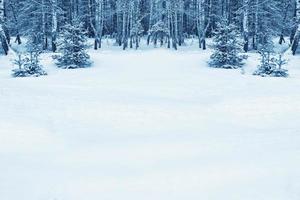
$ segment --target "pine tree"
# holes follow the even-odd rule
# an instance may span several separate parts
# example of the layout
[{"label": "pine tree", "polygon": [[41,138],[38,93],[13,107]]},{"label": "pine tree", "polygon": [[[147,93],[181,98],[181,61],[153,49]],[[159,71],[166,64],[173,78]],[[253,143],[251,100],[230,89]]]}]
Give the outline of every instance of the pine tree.
[{"label": "pine tree", "polygon": [[240,53],[242,50],[242,46],[240,41],[239,40],[239,34],[236,27],[234,25],[230,24],[229,25],[227,21],[222,22],[224,23],[218,23],[217,31],[215,32],[214,43],[214,52],[211,56],[211,60],[208,64],[212,67],[219,68],[224,68],[228,69],[239,68],[243,66],[244,65],[243,60],[247,58],[245,55],[241,55]]},{"label": "pine tree", "polygon": [[35,37],[31,38],[30,39],[26,45],[26,53],[23,58],[22,53],[18,53],[18,55],[17,59],[15,59],[14,63],[17,67],[17,68],[13,70],[12,76],[15,77],[37,77],[47,75],[47,74],[43,69],[42,65],[40,63],[40,57],[42,46],[37,43],[34,40]]},{"label": "pine tree", "polygon": [[252,74],[255,75],[265,77],[288,77],[288,70],[284,69],[283,66],[288,63],[287,62],[284,58],[283,60],[283,55],[282,53],[278,54],[278,58],[277,58],[273,56],[274,52],[274,46],[270,39],[269,42],[264,45],[260,48],[259,52],[261,56],[261,62],[257,70]]},{"label": "pine tree", "polygon": [[74,19],[73,21],[72,19],[72,24],[66,24],[63,28],[61,35],[61,42],[59,46],[60,52],[61,50],[61,55],[56,57],[57,61],[57,66],[61,68],[68,69],[72,69],[89,67],[91,65],[90,56],[87,54],[86,49],[88,48],[87,41],[87,37],[85,36],[85,32],[83,28],[83,24],[81,23],[76,19]]}]

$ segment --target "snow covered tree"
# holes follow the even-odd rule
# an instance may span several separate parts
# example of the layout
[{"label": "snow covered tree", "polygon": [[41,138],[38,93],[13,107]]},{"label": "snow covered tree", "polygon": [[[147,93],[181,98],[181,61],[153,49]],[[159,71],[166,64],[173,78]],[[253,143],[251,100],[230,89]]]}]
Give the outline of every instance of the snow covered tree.
[{"label": "snow covered tree", "polygon": [[148,40],[147,38],[147,42],[148,46],[151,40],[153,42],[155,47],[156,47],[158,39],[160,42],[161,46],[163,45],[165,40],[167,40],[168,44],[168,48],[170,48],[170,39],[169,30],[167,24],[166,25],[163,21],[159,21],[153,25],[149,31]]},{"label": "snow covered tree", "polygon": [[243,48],[245,52],[248,52],[249,48],[249,0],[243,0],[243,8],[244,6],[243,13],[244,13],[243,16],[243,32],[244,44]]},{"label": "snow covered tree", "polygon": [[83,25],[78,19],[74,19],[73,21],[72,19],[72,24],[66,24],[63,28],[61,35],[61,40],[59,45],[59,49],[61,53],[62,54],[54,58],[58,59],[57,60],[57,66],[61,68],[68,69],[82,68],[89,67],[91,64],[90,57],[86,51],[88,47],[87,42],[87,38],[84,30]]},{"label": "snow covered tree", "polygon": [[39,58],[37,54],[32,52],[28,54],[23,58],[21,54],[19,54],[17,59],[14,62],[14,63],[18,68],[13,70],[12,76],[15,77],[37,77],[47,75],[47,73],[43,70],[42,66],[39,62]]},{"label": "snow covered tree", "polygon": [[277,58],[273,56],[274,52],[274,48],[273,44],[270,40],[269,42],[260,48],[259,52],[261,56],[261,62],[257,70],[252,74],[255,75],[264,77],[268,76],[269,77],[288,77],[288,70],[284,69],[283,68],[283,67],[287,62],[283,57],[282,53],[278,54],[278,58]]},{"label": "snow covered tree", "polygon": [[130,48],[133,48],[133,44],[135,44],[135,49],[138,49],[139,47],[139,42],[140,38],[143,34],[144,31],[142,26],[140,22],[141,21],[136,21],[132,26],[130,32]]},{"label": "snow covered tree", "polygon": [[54,52],[56,52],[57,48],[57,40],[56,42],[57,38],[58,24],[58,19],[57,4],[57,0],[51,0],[51,6],[52,22],[51,38],[52,50]]},{"label": "snow covered tree", "polygon": [[18,52],[18,57],[14,62],[14,63],[18,68],[13,70],[12,76],[15,77],[37,77],[47,75],[47,74],[43,69],[42,65],[40,63],[40,59],[39,57],[42,51],[41,49],[42,49],[41,45],[40,45],[34,41],[34,37],[31,37],[26,46],[26,52],[23,58],[22,53]]},{"label": "snow covered tree", "polygon": [[20,0],[9,0],[11,1],[7,2],[7,11],[11,16],[8,21],[8,27],[9,27],[11,32],[14,32],[15,38],[16,36],[15,42],[18,42],[16,43],[21,44],[22,43],[21,38],[21,31],[20,33],[21,26],[20,21],[22,20],[21,17],[20,12],[21,14],[21,7]]},{"label": "snow covered tree", "polygon": [[6,54],[7,56],[9,48],[7,39],[4,26],[4,0],[0,0],[0,41],[4,54]]},{"label": "snow covered tree", "polygon": [[276,65],[276,67],[273,72],[272,75],[274,77],[287,77],[289,76],[288,71],[288,70],[283,68],[283,66],[287,64],[289,62],[285,59],[284,59],[282,54],[278,54],[278,58],[273,58]]},{"label": "snow covered tree", "polygon": [[[92,27],[94,34],[95,39],[94,42],[94,49],[97,50],[97,49],[102,47],[102,38],[104,26],[104,16],[105,4],[104,0],[95,0],[95,2],[93,3],[89,0],[90,11],[91,9],[92,11],[93,9],[95,13],[94,15],[96,16],[89,16],[90,18],[90,26]],[[90,15],[92,15],[91,11],[90,12]],[[93,19],[94,17],[94,21]]]},{"label": "snow covered tree", "polygon": [[299,45],[300,35],[300,0],[296,0],[296,15],[295,13],[296,24],[297,24],[295,33],[292,39],[292,44],[291,49],[293,54],[295,55]]},{"label": "snow covered tree", "polygon": [[157,34],[157,42],[167,42],[168,46],[176,49],[184,43],[185,38],[197,37],[199,40],[199,47],[206,49],[206,37],[213,37],[213,32],[217,29],[217,25],[224,19],[237,26],[238,31],[242,33],[243,39],[244,51],[252,50],[258,50],[258,46],[264,43],[264,33],[269,32],[276,37],[280,36],[280,43],[283,43],[285,37],[290,35],[293,53],[296,53],[300,33],[298,24],[300,23],[299,12],[300,5],[299,0],[38,0],[0,0],[0,37],[2,49],[7,53],[9,41],[9,34],[17,38],[17,42],[21,43],[21,36],[25,37],[29,36],[33,33],[40,33],[41,40],[40,41],[43,45],[43,50],[48,50],[51,48],[55,52],[57,48],[57,38],[65,24],[72,23],[73,19],[78,18],[82,25],[88,36],[95,39],[94,46],[95,49],[101,48],[101,43],[102,37],[114,38],[117,44],[124,49],[135,46],[139,47],[139,39],[144,35],[150,36],[153,42],[156,34],[153,30],[154,26],[162,22],[167,33],[165,35],[163,40],[159,41],[161,34]]},{"label": "snow covered tree", "polygon": [[239,34],[236,27],[232,24],[228,24],[228,23],[225,19],[223,23],[219,23],[217,29],[215,33],[214,42],[214,52],[211,56],[211,60],[210,60],[209,64],[211,67],[220,68],[224,68],[228,69],[239,68],[243,66],[244,65],[243,60],[247,58],[245,55],[240,54],[242,47],[241,43],[239,39]]},{"label": "snow covered tree", "polygon": [[211,21],[212,2],[212,0],[209,0],[208,2],[205,0],[197,0],[196,3],[196,11],[197,33],[199,40],[199,48],[202,48],[204,51],[206,48],[206,37]]},{"label": "snow covered tree", "polygon": [[252,74],[262,76],[267,76],[271,74],[273,70],[274,69],[276,68],[276,64],[274,63],[271,55],[274,53],[274,46],[272,42],[270,41],[264,45],[260,47],[259,53],[261,57],[260,64],[258,67],[258,69]]}]

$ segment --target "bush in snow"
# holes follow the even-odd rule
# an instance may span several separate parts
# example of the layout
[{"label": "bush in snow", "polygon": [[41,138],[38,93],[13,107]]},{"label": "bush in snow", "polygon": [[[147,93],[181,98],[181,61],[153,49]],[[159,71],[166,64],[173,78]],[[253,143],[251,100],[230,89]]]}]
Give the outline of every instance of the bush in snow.
[{"label": "bush in snow", "polygon": [[39,58],[38,54],[34,53],[30,53],[22,57],[22,54],[19,54],[17,58],[17,59],[14,60],[14,64],[19,68],[14,69],[12,75],[14,77],[36,77],[40,76],[47,75],[47,74],[43,69],[39,62]]},{"label": "bush in snow", "polygon": [[18,67],[17,68],[13,70],[12,76],[15,77],[36,77],[46,75],[48,74],[44,71],[40,62],[39,55],[40,57],[41,50],[40,46],[35,43],[34,42],[34,37],[27,42],[26,47],[26,53],[24,53],[24,57],[23,58],[22,53],[18,53],[18,57],[14,60],[14,64]]},{"label": "bush in snow", "polygon": [[211,67],[220,68],[232,69],[236,68],[240,68],[244,65],[243,60],[247,58],[247,56],[239,53],[242,51],[242,45],[239,39],[240,34],[238,32],[236,27],[232,24],[228,24],[227,20],[222,22],[218,23],[218,27],[216,33],[215,31],[214,43],[213,48],[214,46],[214,52],[211,56],[211,60],[210,60],[209,64]]},{"label": "bush in snow", "polygon": [[274,58],[274,62],[275,62],[277,66],[274,70],[272,74],[273,77],[287,77],[289,76],[288,71],[287,69],[282,68],[283,66],[287,64],[287,60],[283,59],[283,57],[281,53],[280,55],[279,53],[278,58]]},{"label": "bush in snow", "polygon": [[91,64],[90,57],[87,53],[86,50],[88,47],[87,42],[87,38],[84,31],[83,24],[81,23],[76,19],[74,20],[73,20],[71,24],[67,24],[63,27],[62,32],[60,36],[61,40],[59,44],[59,49],[61,53],[61,55],[54,57],[57,61],[57,66],[61,68],[68,69],[72,69],[89,67]]},{"label": "bush in snow", "polygon": [[261,60],[260,65],[259,65],[257,70],[252,74],[255,75],[266,77],[266,76],[271,77],[288,77],[288,70],[284,69],[283,68],[284,65],[287,64],[287,60],[283,59],[282,53],[278,54],[278,58],[272,56],[272,53],[274,53],[272,43],[268,43],[264,47],[263,46],[259,52],[261,56]]}]

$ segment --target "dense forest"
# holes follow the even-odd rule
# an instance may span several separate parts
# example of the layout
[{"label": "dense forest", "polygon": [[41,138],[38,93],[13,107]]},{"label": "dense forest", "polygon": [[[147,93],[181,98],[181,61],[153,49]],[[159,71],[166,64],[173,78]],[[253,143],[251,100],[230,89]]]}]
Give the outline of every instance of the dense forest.
[{"label": "dense forest", "polygon": [[[57,38],[62,26],[69,23],[76,19],[80,20],[83,24],[88,36],[95,39],[95,49],[101,48],[101,41],[103,37],[110,37],[115,39],[117,44],[124,49],[129,48],[139,48],[139,38],[143,36],[147,38],[148,42],[165,44],[170,48],[176,48],[183,44],[185,39],[189,37],[197,37],[199,40],[199,48],[206,49],[206,37],[212,37],[217,23],[223,20],[238,27],[240,34],[243,39],[244,50],[257,49],[259,45],[267,42],[267,40],[275,36],[280,37],[280,43],[286,42],[290,43],[294,54],[297,48],[300,34],[300,28],[298,24],[300,20],[299,0],[0,0],[0,30],[2,46],[5,54],[8,50],[9,43],[13,42],[22,43],[22,37],[34,37],[34,41],[42,45],[44,50],[49,50],[56,51],[57,47]],[[290,36],[290,41],[285,41],[286,36]],[[17,41],[11,41],[12,35]]]}]

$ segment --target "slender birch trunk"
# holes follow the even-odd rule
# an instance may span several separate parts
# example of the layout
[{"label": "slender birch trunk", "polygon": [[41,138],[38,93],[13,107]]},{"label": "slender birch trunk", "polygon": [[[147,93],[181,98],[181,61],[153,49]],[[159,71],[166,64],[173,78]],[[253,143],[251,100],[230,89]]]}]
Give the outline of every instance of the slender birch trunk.
[{"label": "slender birch trunk", "polygon": [[0,36],[2,48],[4,52],[5,55],[7,55],[9,50],[8,42],[6,36],[5,37],[4,24],[4,0],[0,0]]}]

